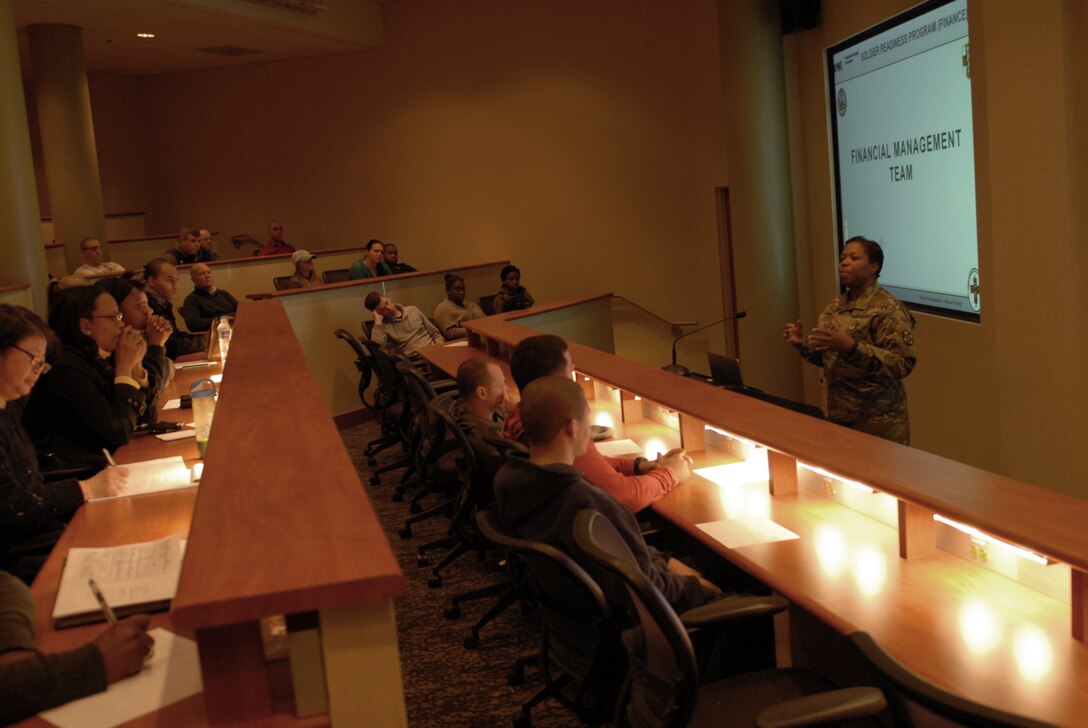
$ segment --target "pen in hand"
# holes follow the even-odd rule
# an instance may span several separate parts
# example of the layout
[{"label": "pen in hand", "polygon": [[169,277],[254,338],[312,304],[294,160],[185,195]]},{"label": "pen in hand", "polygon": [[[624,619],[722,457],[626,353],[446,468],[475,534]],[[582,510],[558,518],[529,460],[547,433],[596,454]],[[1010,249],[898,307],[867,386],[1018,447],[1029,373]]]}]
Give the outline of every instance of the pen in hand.
[{"label": "pen in hand", "polygon": [[116,467],[116,463],[113,459],[110,453],[106,448],[102,448],[103,453],[109,466]]},{"label": "pen in hand", "polygon": [[116,615],[104,597],[93,578],[88,578],[88,585],[100,607],[103,614],[110,624],[117,624],[118,621]]}]

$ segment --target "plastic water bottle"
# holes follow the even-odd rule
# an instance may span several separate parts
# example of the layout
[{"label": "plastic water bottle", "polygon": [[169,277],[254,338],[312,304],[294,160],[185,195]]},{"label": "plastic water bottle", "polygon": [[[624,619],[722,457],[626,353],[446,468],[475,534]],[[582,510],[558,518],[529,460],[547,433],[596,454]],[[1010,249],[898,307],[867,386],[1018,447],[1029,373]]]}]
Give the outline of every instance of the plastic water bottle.
[{"label": "plastic water bottle", "polygon": [[203,460],[205,456],[210,430],[214,416],[215,406],[216,384],[210,379],[205,378],[194,382],[190,388],[190,393],[196,434],[195,438],[197,443],[199,455]]},{"label": "plastic water bottle", "polygon": [[227,316],[221,316],[217,328],[217,332],[221,359],[224,364],[227,358],[232,333],[232,329]]}]

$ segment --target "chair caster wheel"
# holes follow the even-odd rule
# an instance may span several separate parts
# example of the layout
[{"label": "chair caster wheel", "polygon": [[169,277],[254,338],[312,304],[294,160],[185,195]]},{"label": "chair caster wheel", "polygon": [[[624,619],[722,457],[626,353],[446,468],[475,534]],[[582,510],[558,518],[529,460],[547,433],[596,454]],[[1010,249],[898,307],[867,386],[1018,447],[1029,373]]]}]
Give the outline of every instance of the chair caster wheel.
[{"label": "chair caster wheel", "polygon": [[438,575],[433,575],[428,578],[427,584],[429,588],[434,589],[440,588],[442,585],[442,578]]},{"label": "chair caster wheel", "polygon": [[396,492],[391,496],[391,500],[398,503],[403,501],[403,493]]},{"label": "chair caster wheel", "polygon": [[367,462],[368,466],[373,467],[377,465],[377,462],[376,458],[372,457],[368,457]]},{"label": "chair caster wheel", "polygon": [[461,610],[459,605],[455,603],[451,606],[443,609],[443,615],[446,619],[453,620],[459,619],[461,616]]},{"label": "chair caster wheel", "polygon": [[518,686],[524,684],[525,678],[524,670],[519,667],[513,669],[507,676],[507,683],[511,686]]},{"label": "chair caster wheel", "polygon": [[417,567],[423,568],[429,566],[429,557],[425,554],[417,554]]},{"label": "chair caster wheel", "polygon": [[402,539],[408,539],[412,537],[412,531],[411,527],[407,526],[399,530],[399,534]]},{"label": "chair caster wheel", "polygon": [[380,483],[380,476],[379,476],[375,474],[370,477],[369,481],[371,485],[379,485]]},{"label": "chair caster wheel", "polygon": [[409,510],[411,514],[417,514],[421,513],[423,509],[421,505],[414,502],[410,504]]},{"label": "chair caster wheel", "polygon": [[466,649],[477,649],[479,646],[479,637],[475,633],[465,638],[463,644]]}]

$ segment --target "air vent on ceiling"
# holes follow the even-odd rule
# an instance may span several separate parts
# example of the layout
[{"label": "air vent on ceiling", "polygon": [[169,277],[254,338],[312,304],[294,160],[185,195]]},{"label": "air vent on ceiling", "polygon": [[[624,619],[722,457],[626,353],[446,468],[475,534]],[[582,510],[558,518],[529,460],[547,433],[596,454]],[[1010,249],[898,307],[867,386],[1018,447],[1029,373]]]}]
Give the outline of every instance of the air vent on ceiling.
[{"label": "air vent on ceiling", "polygon": [[229,57],[235,57],[263,53],[264,51],[254,49],[228,45],[215,47],[202,48],[196,49],[199,51]]}]

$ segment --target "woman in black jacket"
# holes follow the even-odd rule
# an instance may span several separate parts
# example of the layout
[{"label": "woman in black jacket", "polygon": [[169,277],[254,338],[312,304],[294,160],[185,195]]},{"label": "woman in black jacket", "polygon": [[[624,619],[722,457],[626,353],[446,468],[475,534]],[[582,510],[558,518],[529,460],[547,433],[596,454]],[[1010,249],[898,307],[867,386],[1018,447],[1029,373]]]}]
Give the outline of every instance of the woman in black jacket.
[{"label": "woman in black jacket", "polygon": [[147,407],[149,380],[142,363],[147,349],[147,342],[139,331],[124,325],[117,301],[99,285],[92,287],[69,289],[62,292],[50,310],[49,324],[62,343],[61,354],[49,373],[41,378],[28,403],[23,422],[34,443],[44,467],[104,466],[106,462],[103,450],[113,451],[130,441],[140,417]]},{"label": "woman in black jacket", "polygon": [[56,339],[42,320],[25,308],[0,304],[0,569],[8,570],[29,583],[43,563],[67,521],[86,498],[118,494],[125,486],[126,468],[109,468],[81,482],[73,478],[46,483],[39,469],[35,450],[20,422],[29,394],[41,375],[48,373],[51,367],[46,360],[48,353],[56,349]]}]

